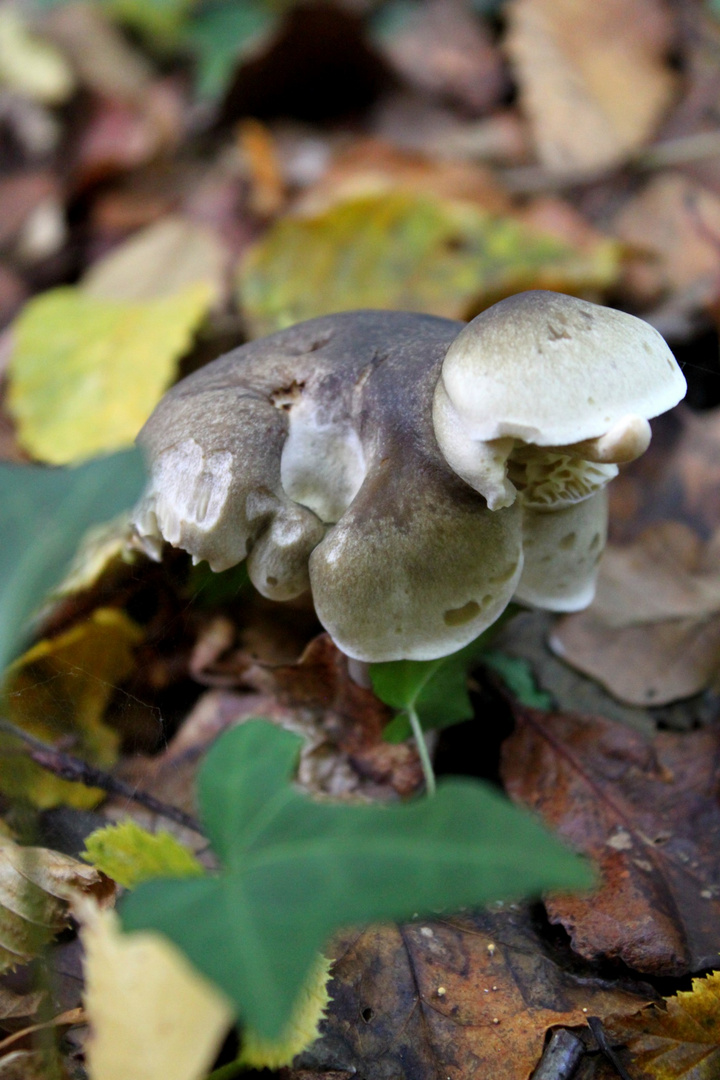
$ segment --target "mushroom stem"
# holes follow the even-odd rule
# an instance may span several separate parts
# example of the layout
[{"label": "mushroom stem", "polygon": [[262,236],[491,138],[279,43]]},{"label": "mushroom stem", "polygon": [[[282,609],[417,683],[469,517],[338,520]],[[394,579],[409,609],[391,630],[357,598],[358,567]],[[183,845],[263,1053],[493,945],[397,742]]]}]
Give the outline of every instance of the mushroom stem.
[{"label": "mushroom stem", "polygon": [[425,780],[427,796],[431,797],[435,795],[436,789],[436,779],[427,744],[417,712],[412,706],[408,706],[406,710],[418,751]]}]

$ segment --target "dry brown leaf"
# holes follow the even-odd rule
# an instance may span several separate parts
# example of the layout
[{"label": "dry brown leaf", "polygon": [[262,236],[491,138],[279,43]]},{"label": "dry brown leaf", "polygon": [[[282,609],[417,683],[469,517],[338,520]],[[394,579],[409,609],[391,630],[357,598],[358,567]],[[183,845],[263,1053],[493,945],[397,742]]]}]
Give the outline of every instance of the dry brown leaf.
[{"label": "dry brown leaf", "polygon": [[227,255],[221,240],[213,230],[181,216],[166,215],[159,221],[136,234],[92,265],[82,279],[83,291],[100,299],[115,301],[143,301],[176,295],[189,286],[201,282],[210,284],[214,301],[221,299],[224,289]]},{"label": "dry brown leaf", "polygon": [[646,303],[670,296],[677,304],[676,292],[682,295],[686,307],[697,308],[714,301],[720,290],[720,197],[679,172],[664,172],[650,180],[641,192],[625,203],[612,225],[615,235],[645,257],[629,261],[626,268],[624,284],[636,301]]},{"label": "dry brown leaf", "polygon": [[31,1017],[36,1013],[45,996],[45,991],[39,991],[19,994],[14,992],[5,986],[0,985],[0,1020],[13,1019]]},{"label": "dry brown leaf", "polygon": [[400,1076],[421,1080],[467,1080],[471,1077],[496,1080],[525,1080],[542,1054],[545,1031],[553,1025],[583,1025],[588,1015],[608,1015],[624,1000],[630,1010],[643,998],[589,976],[580,977],[563,970],[537,935],[527,909],[512,905],[510,910],[396,927],[381,927],[348,936],[336,943],[329,1015],[323,1025],[324,1037],[297,1062],[306,1068],[347,1070],[368,1080],[384,1080]]},{"label": "dry brown leaf", "polygon": [[644,144],[657,126],[674,94],[675,79],[666,61],[673,31],[669,9],[655,0],[516,0],[507,9],[510,20],[507,47],[519,82],[522,101],[531,120],[539,157],[547,169],[559,173],[591,172],[615,166]]},{"label": "dry brown leaf", "polygon": [[[494,213],[509,212],[512,207],[510,198],[489,168],[469,162],[435,159],[425,154],[399,149],[391,143],[378,138],[359,139],[338,154],[320,180],[306,191],[294,205],[295,212],[310,216],[321,213],[331,206],[346,200],[398,189],[454,200],[468,201]],[[542,222],[536,225],[542,230]]]},{"label": "dry brown leaf", "polygon": [[679,734],[663,732],[650,741],[620,725],[599,717],[542,713],[517,707],[517,730],[503,746],[503,775],[510,797],[539,813],[549,826],[575,848],[591,856],[602,872],[601,888],[589,896],[555,896],[546,902],[551,920],[566,927],[575,950],[587,959],[610,956],[645,974],[679,975],[714,964],[720,945],[720,809],[716,795],[720,772],[720,732],[713,728]]},{"label": "dry brown leaf", "polygon": [[69,923],[68,903],[79,894],[95,892],[100,898],[107,892],[100,875],[94,868],[50,849],[20,846],[0,835],[0,970],[7,970],[28,962],[40,954],[47,943]]},{"label": "dry brown leaf", "polygon": [[409,9],[405,21],[386,34],[381,33],[378,43],[384,55],[404,80],[421,91],[455,102],[474,113],[482,113],[497,105],[507,90],[507,76],[503,68],[500,54],[485,23],[480,21],[470,7],[459,0],[428,0],[422,4]]},{"label": "dry brown leaf", "polygon": [[587,610],[564,617],[554,628],[550,640],[553,650],[573,667],[594,678],[619,699],[633,705],[663,704],[689,696],[705,688],[715,677],[720,667],[720,530],[706,546],[690,528],[674,520],[649,527],[632,545],[607,547],[599,575],[596,598]]},{"label": "dry brown leaf", "polygon": [[[264,717],[305,737],[306,743],[301,756],[299,781],[309,789],[337,797],[393,799],[415,793],[423,780],[418,755],[410,743],[394,745],[384,741],[381,733],[391,714],[370,690],[362,688],[349,678],[346,658],[324,633],[311,642],[297,663],[274,665],[255,662],[245,653],[235,657],[235,682],[251,692],[213,690],[201,697],[165,751],[152,757],[133,757],[119,764],[116,774],[170,804],[194,814],[193,780],[205,751],[224,730],[255,717]],[[128,815],[127,801],[111,799],[102,808],[111,818]],[[133,818],[143,823],[152,821],[147,812],[132,807]],[[191,845],[197,845],[198,838],[168,826]],[[220,636],[227,625],[221,623],[217,630]],[[230,672],[231,660],[225,669],[226,679]]]},{"label": "dry brown leaf", "polygon": [[681,991],[677,995],[665,999],[664,1007],[654,1005],[632,1016],[621,1019],[615,1017],[608,1025],[609,1034],[615,1041],[627,1044],[635,1070],[642,1070],[642,1076],[648,1080],[715,1080],[720,1074],[720,972],[715,971],[706,978],[693,980],[691,991]]}]

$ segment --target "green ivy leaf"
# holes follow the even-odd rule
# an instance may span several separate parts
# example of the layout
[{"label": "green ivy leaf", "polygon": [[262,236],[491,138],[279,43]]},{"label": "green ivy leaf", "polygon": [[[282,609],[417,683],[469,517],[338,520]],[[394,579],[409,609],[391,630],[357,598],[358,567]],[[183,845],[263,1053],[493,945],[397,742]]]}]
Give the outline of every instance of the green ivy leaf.
[{"label": "green ivy leaf", "polygon": [[424,730],[441,729],[472,718],[473,710],[467,687],[467,673],[483,658],[500,628],[517,613],[515,604],[509,606],[500,618],[482,634],[459,651],[432,661],[420,661],[404,660],[371,664],[370,677],[374,692],[383,702],[400,711],[385,729],[384,736],[387,742],[401,742],[412,734],[407,712],[411,710],[415,712]]},{"label": "green ivy leaf", "polygon": [[92,461],[75,468],[50,468],[0,463],[0,672],[4,669],[22,645],[28,619],[50,589],[58,580],[84,532],[91,524],[109,519],[134,503],[141,491],[145,479],[140,451],[132,450]]},{"label": "green ivy leaf", "polygon": [[399,806],[334,805],[312,801],[291,784],[300,746],[298,737],[267,722],[251,721],[224,734],[209,752],[199,776],[198,802],[209,838],[222,866],[222,872],[193,880],[153,881],[141,885],[122,905],[121,914],[125,930],[155,929],[176,943],[198,969],[220,986],[235,1004],[243,1021],[263,1038],[276,1039],[290,1017],[295,1000],[328,936],[339,927],[393,919],[556,889],[587,888],[593,883],[590,868],[549,834],[533,817],[516,807],[491,788],[467,779],[442,780],[433,799],[421,799]]},{"label": "green ivy leaf", "polygon": [[488,650],[482,657],[482,664],[500,676],[507,687],[516,699],[523,705],[547,711],[553,708],[553,699],[551,695],[538,687],[530,663],[523,658],[511,656],[500,651]]}]

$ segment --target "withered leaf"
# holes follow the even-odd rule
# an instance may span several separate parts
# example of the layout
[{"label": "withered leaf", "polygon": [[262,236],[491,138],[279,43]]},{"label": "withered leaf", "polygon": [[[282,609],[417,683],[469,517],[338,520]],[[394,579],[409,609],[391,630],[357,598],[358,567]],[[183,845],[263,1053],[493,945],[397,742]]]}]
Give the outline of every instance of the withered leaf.
[{"label": "withered leaf", "polygon": [[665,1008],[654,1005],[622,1020],[614,1019],[608,1028],[615,1041],[626,1043],[635,1066],[650,1080],[714,1080],[720,1072],[720,972],[715,971],[706,978],[693,980],[691,991],[682,991],[664,1001]]},{"label": "withered leaf", "polygon": [[591,0],[516,0],[509,8],[511,22],[507,45],[521,88],[521,96],[530,117],[540,158],[554,172],[580,172],[615,166],[652,134],[672,96],[675,82],[664,55],[673,30],[668,12],[657,0],[606,0],[600,5]]},{"label": "withered leaf", "polygon": [[513,904],[508,910],[480,913],[443,921],[374,928],[336,942],[329,1016],[321,1027],[323,1038],[297,1062],[305,1067],[346,1070],[370,1080],[391,1080],[401,1075],[406,1080],[465,1080],[473,1076],[496,1080],[525,1080],[542,1054],[544,1034],[551,1025],[583,1025],[588,1014],[605,1016],[624,1000],[631,1009],[643,998],[592,977],[575,975],[563,969],[537,936],[529,910]]},{"label": "withered leaf", "polygon": [[663,732],[651,740],[603,718],[544,713],[517,707],[517,730],[503,746],[503,777],[511,797],[537,811],[556,833],[593,858],[602,872],[602,886],[590,896],[555,896],[546,901],[550,919],[566,927],[576,951],[589,960],[604,956],[619,959],[640,972],[656,975],[679,975],[713,965],[720,950],[720,809],[716,795],[720,769],[720,731],[710,728],[682,734]]},{"label": "withered leaf", "polygon": [[652,525],[631,545],[608,547],[600,570],[596,598],[588,609],[565,617],[554,629],[550,639],[553,650],[571,665],[601,682],[615,697],[633,705],[663,704],[698,693],[712,681],[720,666],[720,574],[717,567],[720,532],[705,546],[689,526],[672,521]]}]

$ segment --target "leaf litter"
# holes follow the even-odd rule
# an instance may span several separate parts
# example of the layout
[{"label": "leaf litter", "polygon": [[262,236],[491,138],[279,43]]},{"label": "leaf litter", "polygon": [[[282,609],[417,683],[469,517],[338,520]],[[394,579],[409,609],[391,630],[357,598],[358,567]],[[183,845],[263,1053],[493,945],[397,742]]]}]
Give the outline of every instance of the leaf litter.
[{"label": "leaf litter", "polygon": [[[560,622],[524,615],[499,638],[495,659],[441,683],[431,705],[441,718],[444,694],[458,723],[440,734],[438,761],[460,739],[458,772],[477,771],[498,782],[496,741],[511,728],[504,696],[544,704],[543,715],[515,707],[518,728],[502,752],[506,787],[586,850],[605,876],[592,901],[553,895],[542,908],[486,912],[347,934],[336,950],[334,996],[320,1041],[297,1062],[304,1080],[353,1067],[372,1077],[486,1074],[500,1080],[528,1080],[550,1029],[573,1027],[592,1051],[587,1015],[601,1016],[627,1067],[661,1080],[712,1076],[714,1035],[699,1039],[678,1018],[688,999],[638,1012],[639,1005],[689,984],[676,974],[717,966],[720,932],[714,850],[718,635],[715,550],[720,518],[717,418],[718,194],[716,117],[718,23],[713,9],[635,0],[561,5],[525,0],[478,12],[441,0],[410,6],[386,2],[370,13],[281,11],[274,5],[101,5],[57,4],[21,25],[27,65],[0,115],[2,145],[11,149],[0,178],[0,321],[13,322],[2,346],[12,357],[0,398],[3,459],[69,461],[103,446],[127,445],[168,382],[253,335],[329,308],[375,304],[466,316],[519,287],[552,287],[604,299],[651,319],[689,361],[690,405],[656,422],[653,448],[614,483],[610,546],[595,607]],[[91,731],[119,776],[195,814],[195,777],[210,746],[223,733],[261,714],[304,737],[298,781],[323,801],[396,804],[418,792],[422,776],[413,744],[383,738],[393,711],[349,677],[347,666],[304,606],[258,603],[241,577],[213,583],[170,557],[157,569],[128,554],[122,525],[89,542],[70,579],[38,618],[33,648],[52,664],[75,633],[89,642],[101,612],[141,628],[128,675],[102,669],[99,640],[73,693],[44,695],[45,718],[64,706],[63,748],[84,752]],[[124,508],[110,497],[85,521],[56,518],[67,541],[48,551],[47,573],[31,574],[2,642],[6,660],[22,651],[11,633],[53,587],[85,526]],[[43,315],[34,384],[22,388],[23,324],[65,289],[69,322],[87,337],[64,353]],[[115,795],[96,807],[90,828],[128,818],[169,831],[205,859],[205,839]],[[20,1042],[0,1056],[1,1076],[42,1076],[44,1052]],[[141,1007],[107,1045],[152,1045],[160,1077],[172,1071],[158,1035],[143,1036]],[[51,531],[49,521],[12,510],[5,555]],[[104,371],[118,414],[91,408],[83,386]],[[5,815],[27,844],[26,786]],[[577,1078],[607,1080],[611,1066],[584,1052]],[[37,1007],[30,970],[20,968],[19,1010]],[[83,1028],[62,1044],[65,1061],[82,1062]],[[55,512],[54,496],[25,464],[28,487]],[[129,334],[133,305],[147,314],[148,333]],[[67,793],[85,790],[46,772],[43,782]],[[90,330],[80,316],[92,300],[102,315]],[[26,701],[42,696],[44,681],[29,674]],[[219,1027],[196,1077],[211,1069]],[[181,289],[205,289],[194,310]],[[112,977],[100,997],[102,1009],[118,988]],[[548,652],[547,637],[562,645],[562,660]],[[60,110],[47,96],[73,94]],[[124,679],[125,705],[110,692]]]}]

